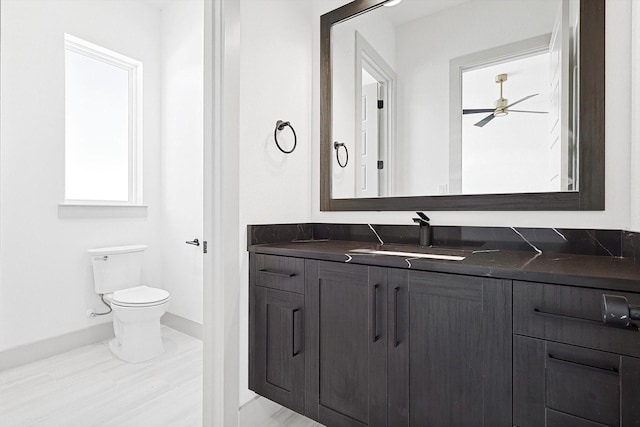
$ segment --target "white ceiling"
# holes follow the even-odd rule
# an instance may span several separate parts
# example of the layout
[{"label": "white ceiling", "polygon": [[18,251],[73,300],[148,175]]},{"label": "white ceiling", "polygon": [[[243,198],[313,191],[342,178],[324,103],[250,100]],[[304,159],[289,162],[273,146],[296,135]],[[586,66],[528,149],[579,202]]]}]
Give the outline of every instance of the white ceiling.
[{"label": "white ceiling", "polygon": [[390,19],[396,26],[401,25],[413,20],[421,18],[425,16],[430,15],[445,9],[453,7],[471,0],[403,0],[400,4],[390,7],[384,7],[384,11]]},{"label": "white ceiling", "polygon": [[173,2],[176,1],[186,1],[184,0],[134,0],[132,1],[137,1],[139,2],[148,4],[155,7],[159,9],[163,9]]},{"label": "white ceiling", "polygon": [[[549,111],[549,86],[550,78],[549,74],[550,66],[548,52],[542,52],[541,54],[519,58],[463,72],[462,77],[463,84],[462,95],[463,108],[495,108],[494,102],[499,96],[499,84],[495,82],[496,75],[504,73],[508,75],[507,80],[503,84],[503,95],[511,103],[531,94],[538,93],[536,97],[529,99],[521,104],[513,107],[512,109],[545,111]],[[481,114],[477,118],[483,118]]]}]

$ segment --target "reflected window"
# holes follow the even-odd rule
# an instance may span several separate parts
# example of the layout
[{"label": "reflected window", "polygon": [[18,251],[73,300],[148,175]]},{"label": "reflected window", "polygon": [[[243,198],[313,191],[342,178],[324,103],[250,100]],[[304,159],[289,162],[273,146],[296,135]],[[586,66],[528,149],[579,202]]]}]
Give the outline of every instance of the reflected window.
[{"label": "reflected window", "polygon": [[[462,71],[462,194],[480,194],[488,188],[498,192],[561,191],[559,181],[561,174],[559,170],[550,170],[551,166],[559,167],[554,160],[558,153],[554,148],[558,138],[550,129],[549,52],[544,52],[467,70]],[[491,167],[492,163],[501,167]]]}]

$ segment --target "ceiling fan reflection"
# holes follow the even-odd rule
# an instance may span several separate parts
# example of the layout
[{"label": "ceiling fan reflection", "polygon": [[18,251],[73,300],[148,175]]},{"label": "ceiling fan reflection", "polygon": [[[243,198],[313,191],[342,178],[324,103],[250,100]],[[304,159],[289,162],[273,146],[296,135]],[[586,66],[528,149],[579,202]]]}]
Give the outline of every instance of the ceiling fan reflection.
[{"label": "ceiling fan reflection", "polygon": [[508,105],[508,99],[503,97],[503,84],[507,79],[507,74],[498,74],[495,80],[500,86],[500,97],[495,102],[495,108],[471,109],[463,109],[463,115],[468,114],[491,113],[473,125],[479,127],[483,127],[497,117],[506,116],[509,112],[520,113],[546,114],[549,112],[543,111],[519,110],[513,110],[509,108],[524,101],[539,95],[538,93],[526,96]]}]

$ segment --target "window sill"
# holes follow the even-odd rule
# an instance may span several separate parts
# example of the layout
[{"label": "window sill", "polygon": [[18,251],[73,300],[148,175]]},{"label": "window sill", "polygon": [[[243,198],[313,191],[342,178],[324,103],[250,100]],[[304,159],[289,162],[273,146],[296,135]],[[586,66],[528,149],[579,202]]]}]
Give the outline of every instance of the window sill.
[{"label": "window sill", "polygon": [[133,218],[146,217],[148,205],[113,204],[93,204],[71,203],[60,203],[58,206],[58,218],[120,218],[124,217]]}]

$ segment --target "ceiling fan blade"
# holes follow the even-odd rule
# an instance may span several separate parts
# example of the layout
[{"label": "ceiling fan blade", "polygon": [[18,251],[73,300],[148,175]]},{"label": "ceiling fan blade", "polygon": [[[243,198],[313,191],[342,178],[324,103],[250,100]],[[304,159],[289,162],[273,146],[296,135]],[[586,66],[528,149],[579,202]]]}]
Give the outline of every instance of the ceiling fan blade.
[{"label": "ceiling fan blade", "polygon": [[496,110],[494,109],[463,109],[463,114],[469,114],[484,113],[488,113],[493,112]]},{"label": "ceiling fan blade", "polygon": [[482,127],[486,125],[488,123],[495,118],[495,115],[493,113],[487,116],[483,119],[476,123],[474,125],[478,127]]},{"label": "ceiling fan blade", "polygon": [[506,108],[508,108],[512,106],[522,102],[538,95],[540,94],[533,94],[528,96],[527,96],[523,98],[508,105],[507,106]]},{"label": "ceiling fan blade", "polygon": [[548,112],[546,111],[539,111],[521,110],[513,110],[509,109],[508,112],[528,113],[543,114],[548,114]]}]

